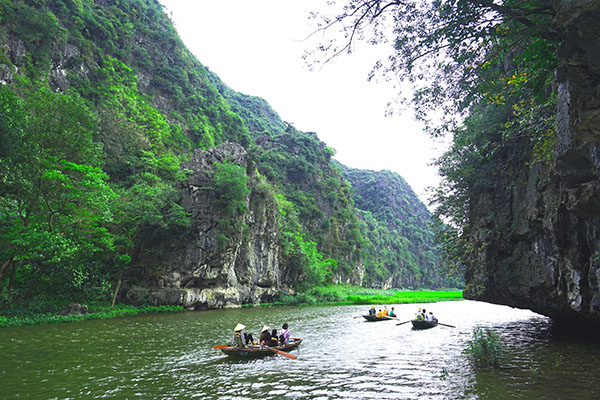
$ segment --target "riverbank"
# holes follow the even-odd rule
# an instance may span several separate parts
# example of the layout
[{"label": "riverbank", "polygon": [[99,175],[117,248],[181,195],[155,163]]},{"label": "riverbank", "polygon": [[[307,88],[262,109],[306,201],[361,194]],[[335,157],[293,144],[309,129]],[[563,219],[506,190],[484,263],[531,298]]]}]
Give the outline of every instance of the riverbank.
[{"label": "riverbank", "polygon": [[143,306],[139,307],[128,305],[118,304],[111,310],[109,303],[96,303],[88,306],[89,312],[84,314],[60,315],[56,312],[36,312],[32,310],[14,310],[0,313],[0,328],[5,327],[16,327],[28,325],[50,324],[68,322],[77,322],[85,320],[90,320],[109,319],[143,314],[168,312],[170,313],[187,311],[181,306]]},{"label": "riverbank", "polygon": [[[349,305],[427,303],[463,300],[461,290],[406,290],[392,289],[388,290],[372,289],[342,285],[331,285],[326,287],[316,287],[293,296],[281,296],[276,302],[259,304],[259,307],[318,305]],[[88,303],[88,313],[71,315],[59,315],[59,310],[21,309],[0,311],[0,328],[7,327],[16,327],[28,325],[50,324],[68,322],[77,322],[85,320],[91,320],[106,319],[143,314],[167,312],[184,312],[188,310],[181,306],[136,306],[121,304],[117,304],[113,310],[107,301],[106,303]],[[250,304],[242,307],[257,307]]]},{"label": "riverbank", "polygon": [[462,291],[458,289],[438,290],[408,290],[392,289],[386,290],[357,287],[346,285],[332,285],[325,287],[315,287],[305,292],[299,293],[295,296],[281,296],[278,302],[263,304],[260,306],[287,305],[341,305],[396,304],[419,303],[430,303],[442,301],[456,301],[463,300]]}]

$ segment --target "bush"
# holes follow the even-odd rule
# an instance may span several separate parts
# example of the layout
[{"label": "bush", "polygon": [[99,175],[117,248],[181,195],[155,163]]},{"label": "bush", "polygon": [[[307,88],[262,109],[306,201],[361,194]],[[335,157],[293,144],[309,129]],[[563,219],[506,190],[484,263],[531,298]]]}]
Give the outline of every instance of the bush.
[{"label": "bush", "polygon": [[469,343],[468,348],[468,352],[473,362],[476,367],[492,367],[498,365],[498,364],[503,352],[503,347],[497,332],[486,328],[476,327],[473,331],[473,338]]}]

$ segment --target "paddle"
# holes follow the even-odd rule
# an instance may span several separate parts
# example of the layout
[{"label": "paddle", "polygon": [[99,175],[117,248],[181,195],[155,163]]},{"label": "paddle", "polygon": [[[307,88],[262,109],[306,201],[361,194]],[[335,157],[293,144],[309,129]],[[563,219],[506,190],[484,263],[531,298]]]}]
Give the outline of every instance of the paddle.
[{"label": "paddle", "polygon": [[216,345],[215,344],[214,349],[218,349],[228,347],[230,347],[230,345]]},{"label": "paddle", "polygon": [[390,319],[398,320],[398,318],[389,316],[382,316],[382,317]]},{"label": "paddle", "polygon": [[293,355],[294,354],[287,353],[277,349],[273,348],[268,348],[272,351],[289,358],[292,359],[297,359],[297,356]]},{"label": "paddle", "polygon": [[364,316],[361,315],[359,316],[352,317],[355,319],[357,318],[361,318]]},{"label": "paddle", "polygon": [[447,324],[439,323],[439,322],[436,324],[449,327],[453,328],[457,328],[455,326]]},{"label": "paddle", "polygon": [[395,325],[401,325],[405,324],[409,322],[411,322],[411,320],[407,320],[409,321],[400,322],[402,323],[398,323]]}]

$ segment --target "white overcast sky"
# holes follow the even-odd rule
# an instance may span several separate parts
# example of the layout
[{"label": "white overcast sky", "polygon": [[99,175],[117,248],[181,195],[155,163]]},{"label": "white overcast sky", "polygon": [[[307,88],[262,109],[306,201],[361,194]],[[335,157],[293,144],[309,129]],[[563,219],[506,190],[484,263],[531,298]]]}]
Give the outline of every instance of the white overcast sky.
[{"label": "white overcast sky", "polygon": [[396,95],[389,84],[367,82],[367,75],[376,60],[376,49],[367,46],[351,54],[339,57],[316,71],[309,71],[302,58],[304,52],[313,48],[316,42],[303,40],[315,31],[314,22],[308,19],[309,11],[328,11],[327,2],[323,0],[234,0],[220,1],[198,0],[160,0],[166,7],[182,40],[199,61],[214,72],[230,87],[239,92],[264,98],[284,121],[291,123],[300,130],[316,132],[320,139],[336,151],[335,159],[352,168],[394,171],[403,177],[426,205],[427,201],[426,186],[437,186],[439,180],[435,167],[430,165],[433,158],[441,154],[443,146],[429,138],[422,130],[422,126],[414,120],[410,111],[391,117],[385,117],[386,105]]}]

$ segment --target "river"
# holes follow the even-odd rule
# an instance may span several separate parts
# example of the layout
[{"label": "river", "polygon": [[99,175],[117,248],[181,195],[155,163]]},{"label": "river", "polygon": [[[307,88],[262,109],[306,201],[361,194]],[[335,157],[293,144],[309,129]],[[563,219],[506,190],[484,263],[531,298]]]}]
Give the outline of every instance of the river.
[{"label": "river", "polygon": [[[424,331],[412,331],[410,323],[397,326],[396,321],[370,322],[355,317],[367,312],[368,306],[336,306],[251,308],[137,316],[118,319],[4,329],[0,329],[0,399],[11,399],[313,399],[600,399],[600,342],[589,338],[567,338],[556,334],[549,319],[529,311],[471,301],[460,301],[420,305],[394,305],[400,321],[409,320],[419,306],[432,310],[441,322],[457,326],[453,328],[440,326]],[[257,360],[237,360],[229,358],[212,346],[228,343],[232,329],[240,321],[256,337],[263,324],[279,327],[287,321],[293,336],[305,338],[300,347],[291,352],[299,357],[295,361],[279,355]],[[475,326],[489,327],[498,332],[507,350],[500,368],[474,370],[464,352]]]}]

